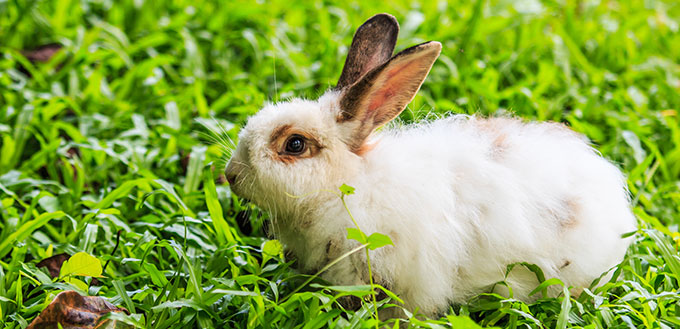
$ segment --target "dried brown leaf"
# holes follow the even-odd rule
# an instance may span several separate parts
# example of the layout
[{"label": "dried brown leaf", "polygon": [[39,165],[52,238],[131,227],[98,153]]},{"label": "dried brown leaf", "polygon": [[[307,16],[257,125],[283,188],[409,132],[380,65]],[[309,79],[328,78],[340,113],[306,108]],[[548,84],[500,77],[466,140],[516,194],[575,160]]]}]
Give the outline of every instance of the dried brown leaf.
[{"label": "dried brown leaf", "polygon": [[130,326],[114,320],[104,320],[99,323],[101,317],[110,312],[124,312],[130,314],[126,309],[117,307],[100,297],[92,296],[85,297],[74,291],[65,291],[58,294],[54,300],[39,315],[26,329],[47,329],[58,328],[58,323],[65,329],[125,328],[130,328]]},{"label": "dried brown leaf", "polygon": [[49,61],[53,55],[63,47],[60,44],[52,43],[50,44],[42,45],[36,48],[37,49],[23,51],[23,55],[32,62],[45,62]]},{"label": "dried brown leaf", "polygon": [[65,253],[61,253],[45,259],[44,259],[37,264],[38,267],[45,267],[49,270],[50,277],[54,279],[59,277],[61,267],[63,263],[72,256],[66,253]]}]

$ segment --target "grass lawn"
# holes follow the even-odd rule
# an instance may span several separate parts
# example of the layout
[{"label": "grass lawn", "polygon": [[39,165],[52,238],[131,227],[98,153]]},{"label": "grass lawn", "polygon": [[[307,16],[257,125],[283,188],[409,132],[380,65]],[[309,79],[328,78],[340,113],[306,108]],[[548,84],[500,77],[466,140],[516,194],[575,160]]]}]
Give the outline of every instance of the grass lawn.
[{"label": "grass lawn", "polygon": [[[614,271],[618,279],[573,297],[543,298],[532,304],[485,293],[463,305],[452,305],[447,315],[439,319],[410,319],[409,326],[431,328],[472,328],[494,326],[505,328],[674,328],[680,326],[680,233],[680,1],[580,1],[391,1],[382,5],[365,2],[276,1],[0,0],[0,324],[5,328],[25,328],[60,291],[76,289],[104,298],[130,312],[108,315],[133,326],[147,328],[262,328],[379,327],[369,301],[356,311],[343,309],[336,299],[344,295],[366,296],[368,287],[336,287],[296,271],[294,259],[286,259],[279,243],[266,239],[267,214],[233,196],[223,178],[224,146],[214,141],[228,136],[236,141],[240,125],[265,103],[295,96],[314,98],[337,82],[354,29],[376,12],[394,14],[402,25],[396,51],[427,40],[440,40],[444,49],[418,95],[400,118],[407,122],[421,120],[433,112],[491,115],[507,111],[525,119],[562,121],[589,137],[599,151],[625,171],[639,228],[625,260]],[[50,277],[37,263],[53,255],[80,252],[94,256],[106,269],[96,281],[86,275]],[[55,42],[64,47],[46,62],[30,62],[26,51]]]}]

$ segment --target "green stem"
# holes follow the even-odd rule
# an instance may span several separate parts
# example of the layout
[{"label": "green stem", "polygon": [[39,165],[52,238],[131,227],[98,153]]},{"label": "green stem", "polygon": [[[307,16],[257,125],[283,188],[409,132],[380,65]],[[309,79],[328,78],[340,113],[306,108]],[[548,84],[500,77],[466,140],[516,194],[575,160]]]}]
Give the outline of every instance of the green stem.
[{"label": "green stem", "polygon": [[363,235],[365,239],[365,234],[361,230],[357,222],[353,216],[346,203],[344,199],[344,195],[342,195],[341,198],[342,203],[347,212],[355,226],[362,234]]},{"label": "green stem", "polygon": [[378,316],[377,299],[376,294],[377,296],[376,289],[376,288],[374,284],[371,266],[369,254],[369,249],[365,248],[366,253],[366,257],[369,275],[369,280],[371,288],[372,293],[372,297],[374,308],[374,314],[376,321],[376,326],[375,324],[376,329],[378,328],[378,324],[380,321]]},{"label": "green stem", "polygon": [[[369,249],[365,248],[367,267],[368,267],[369,281],[371,287],[372,295],[372,299],[374,307],[374,314],[376,321],[375,327],[377,329],[380,321],[378,316],[377,297],[376,298],[377,293],[375,292],[376,288],[373,279],[371,264],[370,262]],[[363,231],[360,229],[358,224],[348,207],[346,202],[344,199],[345,195],[341,195],[341,200],[343,205],[350,217],[355,226],[359,231],[366,242],[367,238]]]}]

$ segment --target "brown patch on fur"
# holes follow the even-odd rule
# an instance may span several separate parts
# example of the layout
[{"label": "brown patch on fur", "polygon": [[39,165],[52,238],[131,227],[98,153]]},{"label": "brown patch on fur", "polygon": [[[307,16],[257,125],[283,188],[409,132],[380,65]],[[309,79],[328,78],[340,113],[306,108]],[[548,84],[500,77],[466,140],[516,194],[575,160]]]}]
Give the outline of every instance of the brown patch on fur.
[{"label": "brown patch on fur", "polygon": [[571,261],[567,260],[565,260],[564,264],[560,266],[560,269],[564,269],[565,268],[571,264]]},{"label": "brown patch on fur", "polygon": [[375,143],[363,143],[358,149],[354,150],[352,150],[353,152],[354,153],[360,156],[362,156],[366,153],[372,150],[377,146],[377,142],[373,142]]},{"label": "brown patch on fur", "polygon": [[[395,231],[391,231],[388,233],[388,237],[390,238],[394,245],[397,245],[397,243],[400,239],[400,238],[399,234]],[[385,246],[388,247],[390,246]]]},{"label": "brown patch on fur", "polygon": [[560,202],[560,204],[553,207],[548,207],[541,209],[541,215],[551,219],[555,223],[555,227],[561,232],[568,231],[580,225],[581,207],[578,199],[573,197],[569,198],[566,198]]},{"label": "brown patch on fur", "polygon": [[580,205],[577,200],[573,199],[568,199],[564,201],[564,207],[566,212],[564,216],[561,217],[560,225],[562,229],[567,230],[576,227],[580,223],[579,218],[580,209]]},{"label": "brown patch on fur", "polygon": [[503,153],[509,148],[509,144],[507,140],[508,135],[504,133],[500,133],[502,134],[497,135],[493,141],[492,144],[492,156],[494,159],[498,159],[502,157]]},{"label": "brown patch on fur", "polygon": [[287,164],[291,164],[295,162],[297,159],[295,156],[283,154],[277,154],[277,160],[279,160],[279,161]]},{"label": "brown patch on fur", "polygon": [[272,133],[269,140],[273,142],[279,139],[283,136],[285,135],[289,135],[288,131],[292,129],[292,125],[284,125],[277,127]]},{"label": "brown patch on fur", "polygon": [[[270,136],[270,142],[269,147],[276,160],[286,164],[291,164],[300,159],[309,158],[316,156],[320,152],[323,147],[318,140],[312,133],[297,129],[290,125],[282,125],[275,129]],[[286,142],[291,135],[300,135],[305,141],[306,151],[300,154],[291,154],[285,151],[285,146]]]},{"label": "brown patch on fur", "polygon": [[476,120],[475,123],[481,132],[484,134],[492,137],[491,146],[491,157],[495,159],[500,159],[505,152],[510,146],[509,137],[505,130],[507,126],[516,124],[516,119],[508,118],[498,117],[496,118],[492,118]]}]

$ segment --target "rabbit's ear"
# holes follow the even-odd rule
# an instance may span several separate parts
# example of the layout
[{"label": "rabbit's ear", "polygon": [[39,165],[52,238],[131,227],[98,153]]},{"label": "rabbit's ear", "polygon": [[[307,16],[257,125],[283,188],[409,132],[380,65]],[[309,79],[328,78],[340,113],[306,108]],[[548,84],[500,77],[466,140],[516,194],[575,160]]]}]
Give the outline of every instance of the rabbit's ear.
[{"label": "rabbit's ear", "polygon": [[376,128],[390,121],[399,115],[413,99],[440,53],[441,49],[441,43],[435,41],[431,41],[411,47],[397,54],[387,62],[371,71],[341,94],[339,103],[341,111],[336,120],[350,129],[346,141],[353,151],[357,151],[371,132]]},{"label": "rabbit's ear", "polygon": [[399,26],[396,19],[392,15],[386,14],[377,14],[369,19],[357,29],[350,47],[341,76],[335,89],[341,89],[354,83],[366,73],[385,62],[391,57],[394,50],[399,30]]}]

